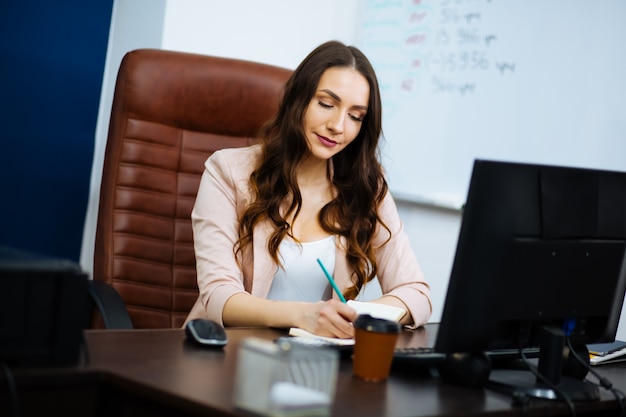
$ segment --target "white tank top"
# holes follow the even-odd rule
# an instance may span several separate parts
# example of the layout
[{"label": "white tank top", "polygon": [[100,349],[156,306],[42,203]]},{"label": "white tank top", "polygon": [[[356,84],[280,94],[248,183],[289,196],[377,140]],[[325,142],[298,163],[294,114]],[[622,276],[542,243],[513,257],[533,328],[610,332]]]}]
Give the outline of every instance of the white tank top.
[{"label": "white tank top", "polygon": [[319,241],[298,243],[288,238],[283,239],[279,247],[279,257],[283,263],[277,269],[267,298],[272,300],[291,301],[306,301],[313,302],[330,299],[332,295],[332,288],[316,260],[319,258],[330,273],[334,270],[336,253],[334,236],[330,236]]}]

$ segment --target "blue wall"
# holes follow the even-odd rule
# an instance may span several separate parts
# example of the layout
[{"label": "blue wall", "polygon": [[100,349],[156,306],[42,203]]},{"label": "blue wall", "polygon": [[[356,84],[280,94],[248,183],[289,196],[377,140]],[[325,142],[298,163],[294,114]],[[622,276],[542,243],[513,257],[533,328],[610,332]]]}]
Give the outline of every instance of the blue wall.
[{"label": "blue wall", "polygon": [[9,246],[29,251],[78,261],[88,196],[95,132],[113,0],[82,1],[78,0],[49,1],[45,0],[22,0],[0,2],[0,246]]}]

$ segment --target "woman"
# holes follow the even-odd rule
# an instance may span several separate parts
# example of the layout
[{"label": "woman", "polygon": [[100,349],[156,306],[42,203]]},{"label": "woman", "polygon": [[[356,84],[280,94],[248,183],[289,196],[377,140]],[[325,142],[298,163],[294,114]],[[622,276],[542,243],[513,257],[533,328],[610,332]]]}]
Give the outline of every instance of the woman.
[{"label": "woman", "polygon": [[331,273],[346,299],[354,299],[369,281],[378,276],[383,294],[376,302],[401,307],[408,311],[400,323],[414,327],[424,324],[431,315],[429,290],[404,232],[386,183],[378,157],[378,142],[381,135],[381,101],[377,80],[371,64],[359,50],[333,41],[321,45],[309,54],[293,73],[287,84],[276,116],[260,130],[260,144],[251,147],[218,151],[207,160],[192,215],[200,297],[187,318],[208,318],[228,326],[298,327],[319,335],[344,338],[354,336],[352,324],[357,315],[353,309],[337,299],[316,260],[320,259]]}]

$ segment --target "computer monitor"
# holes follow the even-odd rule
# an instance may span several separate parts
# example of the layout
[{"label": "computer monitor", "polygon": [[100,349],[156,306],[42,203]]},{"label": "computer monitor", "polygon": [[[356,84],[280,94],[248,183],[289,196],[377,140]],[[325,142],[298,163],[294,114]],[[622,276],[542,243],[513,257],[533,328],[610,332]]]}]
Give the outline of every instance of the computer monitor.
[{"label": "computer monitor", "polygon": [[0,362],[11,367],[44,367],[76,365],[80,359],[83,331],[89,322],[88,309],[87,275],[81,271],[79,265],[69,260],[46,257],[7,247],[0,246]]},{"label": "computer monitor", "polygon": [[[488,350],[540,346],[539,368],[549,375],[549,381],[568,392],[569,379],[560,376],[564,336],[568,335],[575,346],[614,340],[626,288],[625,246],[626,234],[626,173],[588,169],[480,160],[475,160],[449,284],[435,346],[436,351],[447,353],[458,352],[479,352]],[[535,378],[527,372],[515,389],[540,392],[548,398],[556,394],[549,388],[545,393],[542,384],[537,387]],[[597,393],[585,392],[586,387],[575,387],[569,392],[574,400],[596,399]],[[508,382],[494,379],[518,378],[521,376],[492,371],[492,381],[504,387]]]}]

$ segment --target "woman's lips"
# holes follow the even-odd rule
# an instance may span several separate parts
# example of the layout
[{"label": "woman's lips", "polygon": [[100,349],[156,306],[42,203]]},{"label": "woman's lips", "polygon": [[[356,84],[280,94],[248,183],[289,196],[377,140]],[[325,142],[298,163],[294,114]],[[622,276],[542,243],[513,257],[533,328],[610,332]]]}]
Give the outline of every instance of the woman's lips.
[{"label": "woman's lips", "polygon": [[317,136],[318,138],[322,144],[328,147],[333,147],[337,145],[337,142],[334,141],[325,137],[318,135]]}]

